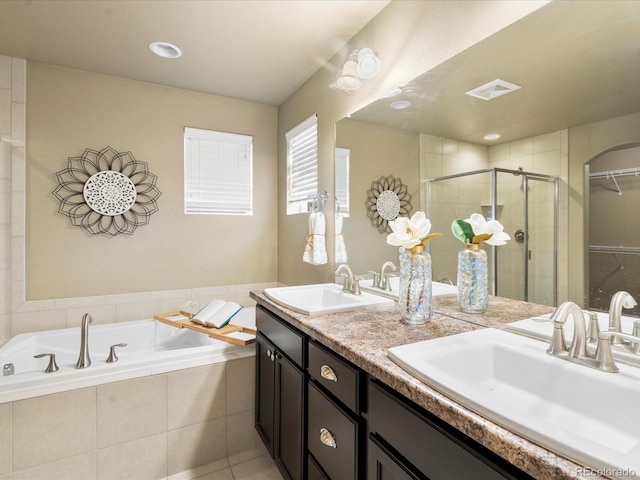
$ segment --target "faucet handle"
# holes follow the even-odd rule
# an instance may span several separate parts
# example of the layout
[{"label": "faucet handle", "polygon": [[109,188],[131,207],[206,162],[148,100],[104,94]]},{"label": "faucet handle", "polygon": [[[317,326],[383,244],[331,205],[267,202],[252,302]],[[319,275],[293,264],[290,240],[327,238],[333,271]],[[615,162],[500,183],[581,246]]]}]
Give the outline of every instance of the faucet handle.
[{"label": "faucet handle", "polygon": [[53,353],[41,353],[43,354],[34,355],[33,358],[42,358],[48,356],[49,356],[49,363],[46,369],[45,370],[46,373],[51,373],[56,371],[60,369],[59,368],[55,360],[55,354]]},{"label": "faucet handle", "polygon": [[360,286],[359,281],[360,283],[360,277],[354,274],[353,278],[351,292],[356,295],[360,295],[361,293]]},{"label": "faucet handle", "polygon": [[564,335],[563,324],[564,323],[556,321],[551,318],[543,317],[533,317],[532,320],[542,323],[543,322],[547,322],[552,323],[554,328],[549,348],[547,349],[547,353],[551,355],[568,354],[568,351]]},{"label": "faucet handle", "polygon": [[125,347],[128,345],[125,343],[118,343],[120,344],[115,344],[110,347],[110,353],[107,360],[106,359],[106,363],[113,363],[118,361],[118,358],[115,351],[116,347]]},{"label": "faucet handle", "polygon": [[611,348],[611,338],[617,338],[629,341],[632,345],[640,343],[640,337],[635,336],[613,331],[600,332],[595,354],[595,358],[598,368],[604,371],[614,373],[618,372],[619,370],[615,363]]},{"label": "faucet handle", "polygon": [[367,272],[373,276],[373,281],[372,286],[375,287],[380,287],[380,274],[377,272],[373,271],[369,271]]}]

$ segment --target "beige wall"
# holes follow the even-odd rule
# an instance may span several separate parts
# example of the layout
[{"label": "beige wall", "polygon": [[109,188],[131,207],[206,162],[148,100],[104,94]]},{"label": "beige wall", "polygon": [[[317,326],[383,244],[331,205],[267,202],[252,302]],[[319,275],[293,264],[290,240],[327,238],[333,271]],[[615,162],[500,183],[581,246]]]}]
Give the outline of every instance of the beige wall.
[{"label": "beige wall", "polygon": [[381,233],[370,221],[365,203],[367,199],[367,192],[371,187],[371,183],[376,181],[381,177],[392,175],[397,179],[401,179],[411,197],[412,214],[420,209],[419,152],[419,134],[344,119],[339,122],[336,129],[336,146],[350,149],[350,167],[352,174],[350,178],[350,216],[343,219],[343,236],[348,257],[347,262],[355,273],[364,274],[372,270],[379,271],[384,261],[391,260],[397,265],[398,249],[385,243],[388,233]]},{"label": "beige wall", "polygon": [[[352,39],[334,59],[326,64],[279,107],[278,137],[279,141],[278,180],[280,185],[286,185],[286,162],[284,133],[315,112],[318,113],[319,161],[319,190],[333,192],[334,125],[339,120],[380,97],[392,89],[402,85],[474,44],[535,10],[548,2],[485,1],[481,2],[455,1],[393,1]],[[301,255],[308,223],[306,215],[286,216],[286,189],[280,188],[278,194],[278,281],[287,284],[304,284],[333,280],[333,223],[329,221],[327,227],[327,247],[330,257],[329,264],[317,268],[302,262]],[[361,89],[350,94],[341,93],[328,88],[338,68],[350,52],[364,44],[371,47],[380,55],[383,65],[382,73],[373,80],[365,81]],[[333,219],[333,208],[330,200],[326,216]]]},{"label": "beige wall", "polygon": [[[30,62],[27,68],[27,262],[26,277],[27,299],[33,300],[276,281],[276,159],[277,111],[276,107]],[[80,227],[71,227],[66,217],[57,213],[58,201],[51,193],[55,185],[55,173],[66,167],[68,157],[80,156],[86,148],[100,150],[108,145],[121,152],[130,150],[136,159],[147,162],[149,170],[158,177],[157,186],[162,193],[158,200],[159,211],[152,215],[148,225],[140,226],[132,236],[87,236]],[[183,126],[187,126],[253,135],[254,216],[188,215],[183,214]]]}]

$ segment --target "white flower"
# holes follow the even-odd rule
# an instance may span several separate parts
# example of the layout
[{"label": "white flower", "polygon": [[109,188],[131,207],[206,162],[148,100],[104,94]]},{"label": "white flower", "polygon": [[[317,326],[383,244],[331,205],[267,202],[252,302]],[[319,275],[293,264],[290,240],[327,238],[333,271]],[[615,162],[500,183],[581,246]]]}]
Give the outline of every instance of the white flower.
[{"label": "white flower", "polygon": [[505,228],[496,220],[486,221],[482,215],[475,213],[469,217],[471,218],[464,220],[471,225],[474,235],[488,234],[492,234],[491,238],[484,241],[488,244],[495,246],[505,245],[508,240],[510,240],[510,236],[502,230]]},{"label": "white flower", "polygon": [[409,249],[421,243],[424,238],[428,236],[431,228],[431,224],[430,220],[426,218],[424,212],[418,211],[409,219],[405,217],[399,217],[388,223],[393,233],[389,234],[387,238],[387,243],[394,246],[400,246]]}]

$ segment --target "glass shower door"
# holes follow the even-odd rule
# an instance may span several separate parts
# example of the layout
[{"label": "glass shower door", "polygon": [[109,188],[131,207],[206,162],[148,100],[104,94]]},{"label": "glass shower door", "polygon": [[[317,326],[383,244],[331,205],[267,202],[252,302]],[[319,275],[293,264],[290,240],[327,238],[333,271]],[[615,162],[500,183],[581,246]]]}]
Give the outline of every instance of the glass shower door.
[{"label": "glass shower door", "polygon": [[517,175],[511,172],[498,172],[497,189],[498,204],[503,205],[500,220],[511,239],[507,244],[496,248],[496,252],[499,257],[497,264],[497,295],[532,302],[556,306],[556,229],[557,221],[556,196],[557,180],[525,173]]}]

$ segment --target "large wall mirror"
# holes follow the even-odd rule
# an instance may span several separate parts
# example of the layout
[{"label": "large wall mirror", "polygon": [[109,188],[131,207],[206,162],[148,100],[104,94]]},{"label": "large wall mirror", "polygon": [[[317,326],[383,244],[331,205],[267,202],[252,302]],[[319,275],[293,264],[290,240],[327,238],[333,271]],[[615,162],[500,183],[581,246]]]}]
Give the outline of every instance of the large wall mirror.
[{"label": "large wall mirror", "polygon": [[[424,74],[403,87],[336,123],[336,146],[341,155],[336,166],[336,200],[349,202],[337,209],[338,221],[341,253],[336,260],[348,263],[357,274],[378,271],[388,259],[397,263],[397,249],[386,244],[386,236],[370,224],[365,203],[372,182],[383,176],[400,177],[412,196],[413,211],[428,211],[434,230],[445,234],[431,243],[434,280],[455,279],[455,254],[461,247],[450,233],[451,220],[476,212],[500,220],[513,240],[490,253],[498,295],[554,305],[566,299],[566,284],[570,281],[566,258],[571,248],[567,203],[573,192],[568,188],[569,162],[591,160],[570,158],[570,136],[574,127],[631,116],[640,113],[640,2],[553,2]],[[509,84],[488,85],[475,97],[464,93],[498,79],[519,87],[510,92]],[[640,227],[636,227],[635,244],[626,247],[640,247]],[[630,181],[640,189],[640,177],[628,177]],[[610,216],[624,216],[624,210],[615,211]],[[589,207],[584,209],[588,226]],[[609,240],[598,238],[598,242],[606,245]],[[499,133],[499,139],[485,136]],[[640,299],[640,291],[630,292]]]}]

